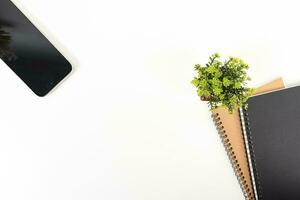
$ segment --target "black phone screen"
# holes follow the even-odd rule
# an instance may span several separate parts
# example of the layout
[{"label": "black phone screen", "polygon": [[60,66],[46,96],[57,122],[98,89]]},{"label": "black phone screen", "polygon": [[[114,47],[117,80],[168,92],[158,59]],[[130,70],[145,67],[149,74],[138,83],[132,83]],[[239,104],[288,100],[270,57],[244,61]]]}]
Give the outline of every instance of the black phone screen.
[{"label": "black phone screen", "polygon": [[10,0],[0,0],[0,58],[25,82],[33,92],[39,96],[44,96],[60,82],[65,77],[71,72],[72,68],[71,64],[64,57],[48,40],[29,20]]}]

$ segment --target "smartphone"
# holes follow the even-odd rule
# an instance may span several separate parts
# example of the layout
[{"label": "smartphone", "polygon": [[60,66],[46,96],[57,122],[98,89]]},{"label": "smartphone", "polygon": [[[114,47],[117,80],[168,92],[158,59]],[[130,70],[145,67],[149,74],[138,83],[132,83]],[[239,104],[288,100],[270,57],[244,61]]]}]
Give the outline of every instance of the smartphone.
[{"label": "smartphone", "polygon": [[0,0],[0,57],[8,67],[10,67],[37,96],[45,96],[50,91],[72,71],[72,66],[67,60],[50,42],[10,0]]}]

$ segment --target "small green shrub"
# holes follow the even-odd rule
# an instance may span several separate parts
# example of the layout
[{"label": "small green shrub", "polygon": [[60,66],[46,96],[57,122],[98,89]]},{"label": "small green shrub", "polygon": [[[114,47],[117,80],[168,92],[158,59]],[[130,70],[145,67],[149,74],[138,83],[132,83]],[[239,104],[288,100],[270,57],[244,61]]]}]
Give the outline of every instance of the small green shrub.
[{"label": "small green shrub", "polygon": [[221,62],[219,53],[216,53],[209,57],[209,62],[203,66],[196,64],[194,68],[199,75],[193,79],[191,83],[197,88],[197,94],[204,100],[208,101],[209,109],[214,109],[220,106],[225,106],[231,112],[236,108],[242,106],[247,108],[247,100],[252,93],[253,95],[254,89],[246,87],[247,81],[251,80],[247,73],[248,65],[244,61],[240,59],[235,57],[229,57],[228,61]]}]

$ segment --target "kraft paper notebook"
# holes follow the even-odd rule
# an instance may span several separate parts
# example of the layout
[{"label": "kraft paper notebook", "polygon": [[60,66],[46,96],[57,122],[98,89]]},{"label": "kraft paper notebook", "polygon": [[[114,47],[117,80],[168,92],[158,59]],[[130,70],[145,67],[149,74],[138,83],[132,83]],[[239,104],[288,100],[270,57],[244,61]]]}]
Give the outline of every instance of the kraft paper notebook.
[{"label": "kraft paper notebook", "polygon": [[[220,107],[212,111],[212,116],[214,120],[220,136],[224,145],[226,151],[230,160],[235,173],[238,179],[240,185],[243,191],[245,198],[250,200],[254,199],[254,193],[251,180],[250,171],[248,164],[246,150],[244,142],[243,135],[240,118],[238,110],[236,110],[231,114],[224,108]],[[280,78],[260,87],[256,90],[256,94],[258,94],[269,91],[276,90],[284,88],[284,84],[282,79]]]},{"label": "kraft paper notebook", "polygon": [[300,200],[300,86],[291,88],[285,89],[274,92],[256,96],[249,98],[248,102],[249,106],[247,110],[241,110],[241,116],[247,149],[256,200]]}]

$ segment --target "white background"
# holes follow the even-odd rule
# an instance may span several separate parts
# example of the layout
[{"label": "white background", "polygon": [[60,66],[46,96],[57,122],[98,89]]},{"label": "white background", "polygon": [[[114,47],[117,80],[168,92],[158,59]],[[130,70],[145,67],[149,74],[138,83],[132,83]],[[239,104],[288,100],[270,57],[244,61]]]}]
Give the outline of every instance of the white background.
[{"label": "white background", "polygon": [[36,97],[4,63],[0,62],[0,200],[97,200],[101,199],[110,200],[217,200],[221,199],[242,200],[243,196],[212,122],[207,105],[199,100],[190,82],[194,75],[193,67],[195,63],[205,63],[209,55],[217,51],[224,56],[234,55],[243,58],[251,67],[249,72],[252,77],[251,86],[258,86],[280,76],[284,78],[287,86],[298,84],[300,64],[298,60],[300,41],[299,16],[297,1],[285,1],[197,0],[193,1],[159,0],[146,1],[136,0],[112,0],[108,1],[96,0],[13,0],[21,9],[72,63],[75,71],[56,89],[44,98]]}]

